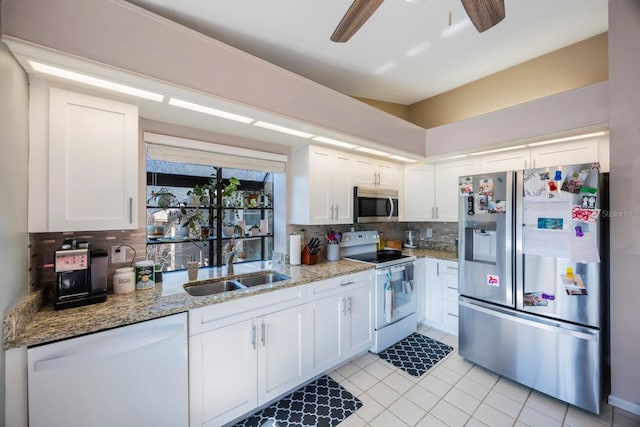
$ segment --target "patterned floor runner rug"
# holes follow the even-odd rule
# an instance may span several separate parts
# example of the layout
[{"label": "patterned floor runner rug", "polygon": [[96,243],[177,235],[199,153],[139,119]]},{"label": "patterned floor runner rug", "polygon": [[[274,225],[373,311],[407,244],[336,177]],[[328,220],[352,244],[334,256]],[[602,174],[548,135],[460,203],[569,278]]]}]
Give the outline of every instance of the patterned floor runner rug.
[{"label": "patterned floor runner rug", "polygon": [[328,376],[324,376],[288,395],[258,412],[235,424],[234,427],[300,427],[305,426],[334,427],[359,409],[362,405],[361,401],[356,398]]},{"label": "patterned floor runner rug", "polygon": [[413,334],[402,340],[378,354],[379,357],[415,377],[419,377],[450,353],[453,349],[452,347],[433,339],[418,333]]}]

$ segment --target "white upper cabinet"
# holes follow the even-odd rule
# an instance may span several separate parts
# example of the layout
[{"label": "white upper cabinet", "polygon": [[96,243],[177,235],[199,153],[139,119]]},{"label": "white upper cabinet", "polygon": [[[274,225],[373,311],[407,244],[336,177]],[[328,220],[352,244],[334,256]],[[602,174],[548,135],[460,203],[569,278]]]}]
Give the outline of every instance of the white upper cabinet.
[{"label": "white upper cabinet", "polygon": [[292,189],[291,196],[291,223],[298,224],[318,225],[325,224],[348,224],[353,222],[352,206],[353,202],[353,193],[351,179],[352,159],[343,153],[322,147],[311,146],[302,147],[292,151],[291,174]]},{"label": "white upper cabinet", "polygon": [[429,164],[413,165],[404,167],[404,191],[401,199],[404,207],[402,211],[403,215],[403,221],[431,221],[435,220],[435,198],[434,175],[434,166]]},{"label": "white upper cabinet", "polygon": [[138,224],[138,115],[137,106],[53,88],[49,91],[48,112],[43,112],[43,106],[36,103],[30,114],[32,119],[42,119],[49,124],[47,133],[42,129],[36,129],[31,139],[31,150],[45,148],[49,155],[37,155],[30,159],[30,190],[29,231],[82,231],[128,229],[136,229]]},{"label": "white upper cabinet", "polygon": [[544,145],[531,148],[531,159],[533,168],[550,167],[554,166],[595,162],[599,160],[598,139],[587,139],[587,140],[556,144]]},{"label": "white upper cabinet", "polygon": [[464,176],[471,175],[479,173],[479,159],[471,158],[459,161],[436,164],[434,171],[435,193],[435,221],[450,222],[457,222],[458,218],[458,211],[459,191],[458,187],[459,177]]},{"label": "white upper cabinet", "polygon": [[493,154],[485,155],[480,157],[480,173],[489,173],[513,170],[519,170],[526,169],[531,167],[531,154],[529,149],[519,149]]},{"label": "white upper cabinet", "polygon": [[401,185],[402,168],[400,165],[368,158],[356,157],[354,160],[355,174],[354,185],[370,188],[375,187],[399,190]]}]

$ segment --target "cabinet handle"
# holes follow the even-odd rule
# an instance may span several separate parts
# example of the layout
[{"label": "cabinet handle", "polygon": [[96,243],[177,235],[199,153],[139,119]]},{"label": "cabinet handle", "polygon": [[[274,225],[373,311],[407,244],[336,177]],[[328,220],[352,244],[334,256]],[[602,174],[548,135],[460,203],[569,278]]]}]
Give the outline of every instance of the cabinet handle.
[{"label": "cabinet handle", "polygon": [[346,281],[348,282],[343,282],[339,285],[342,286],[347,286],[355,283],[355,281]]},{"label": "cabinet handle", "polygon": [[346,298],[342,298],[342,312],[345,317],[346,315]]},{"label": "cabinet handle", "polygon": [[535,168],[535,158],[533,158],[532,161],[532,168]]},{"label": "cabinet handle", "polygon": [[132,224],[133,222],[133,214],[132,210],[133,202],[133,198],[131,197],[129,197],[129,223]]},{"label": "cabinet handle", "polygon": [[256,329],[257,329],[255,324],[253,324],[252,327],[252,337],[251,339],[252,347],[255,351],[256,347]]},{"label": "cabinet handle", "polygon": [[338,220],[339,218],[339,205],[336,205],[335,210],[335,220]]},{"label": "cabinet handle", "polygon": [[436,215],[435,218],[437,219],[439,216],[439,210],[437,206],[435,208]]},{"label": "cabinet handle", "polygon": [[330,220],[333,221],[334,217],[334,205],[331,205],[331,209],[330,207],[331,211]]},{"label": "cabinet handle", "polygon": [[377,184],[380,185],[381,185],[381,172],[378,172],[377,175],[378,176],[377,180]]},{"label": "cabinet handle", "polygon": [[435,206],[432,206],[432,216],[431,214],[432,219],[435,219]]},{"label": "cabinet handle", "polygon": [[261,341],[264,348],[265,345],[266,337],[265,335],[266,329],[264,321],[262,321],[261,324]]},{"label": "cabinet handle", "polygon": [[447,266],[447,269],[457,270],[456,271],[459,269],[456,267]]},{"label": "cabinet handle", "polygon": [[350,295],[347,299],[348,303],[348,307],[347,309],[348,313],[351,313],[351,297]]},{"label": "cabinet handle", "polygon": [[437,276],[438,276],[440,275],[439,266],[441,264],[437,263],[436,265],[437,269]]}]

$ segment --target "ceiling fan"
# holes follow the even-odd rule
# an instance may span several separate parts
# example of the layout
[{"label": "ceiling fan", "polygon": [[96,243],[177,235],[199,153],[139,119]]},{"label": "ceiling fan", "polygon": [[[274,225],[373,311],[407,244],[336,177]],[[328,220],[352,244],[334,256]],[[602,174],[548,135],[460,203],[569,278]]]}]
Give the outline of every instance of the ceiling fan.
[{"label": "ceiling fan", "polygon": [[[345,14],[329,39],[335,42],[345,42],[349,40],[372,15],[383,2],[385,0],[355,0]],[[494,26],[505,18],[505,13],[504,0],[461,0],[467,14],[478,31],[482,32]]]}]

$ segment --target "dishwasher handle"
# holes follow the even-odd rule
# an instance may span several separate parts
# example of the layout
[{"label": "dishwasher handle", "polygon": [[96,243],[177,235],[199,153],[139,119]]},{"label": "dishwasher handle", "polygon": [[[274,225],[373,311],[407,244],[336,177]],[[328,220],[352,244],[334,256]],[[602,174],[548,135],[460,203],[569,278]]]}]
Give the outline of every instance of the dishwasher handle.
[{"label": "dishwasher handle", "polygon": [[82,345],[78,346],[78,351],[58,357],[40,360],[34,363],[34,372],[60,368],[70,365],[89,361],[94,362],[98,359],[108,358],[129,352],[170,339],[182,333],[185,328],[182,324],[143,329],[130,333],[125,336],[114,336],[96,343],[91,343],[91,345]]}]

